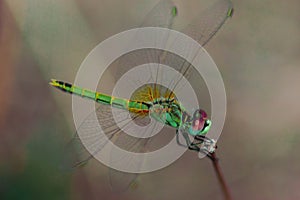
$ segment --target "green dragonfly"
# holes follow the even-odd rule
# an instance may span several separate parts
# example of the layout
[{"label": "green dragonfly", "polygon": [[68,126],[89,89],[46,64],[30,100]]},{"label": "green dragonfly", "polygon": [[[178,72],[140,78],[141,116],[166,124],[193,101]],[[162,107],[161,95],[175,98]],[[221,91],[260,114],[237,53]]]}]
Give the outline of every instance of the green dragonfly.
[{"label": "green dragonfly", "polygon": [[[88,132],[87,137],[95,137],[95,133],[100,130],[93,128],[94,123],[100,123],[103,131],[108,138],[123,144],[125,150],[136,152],[146,152],[150,138],[137,138],[120,134],[123,130],[114,123],[114,119],[112,115],[112,108],[116,109],[120,112],[129,111],[130,115],[126,120],[133,120],[145,123],[145,119],[150,118],[158,122],[174,129],[178,145],[183,146],[195,151],[207,154],[208,156],[215,151],[217,141],[207,138],[206,135],[210,128],[212,123],[205,111],[201,109],[196,109],[193,113],[189,113],[184,106],[184,102],[179,102],[174,91],[181,79],[171,83],[167,89],[159,84],[160,72],[161,71],[157,70],[154,83],[144,85],[134,92],[130,99],[126,99],[82,88],[63,81],[52,79],[50,84],[64,92],[89,99],[99,103],[99,108],[95,111],[98,119],[96,122],[92,122],[88,116],[83,122],[77,132]],[[230,0],[216,0],[214,4],[212,5],[198,16],[181,32],[191,37],[203,46],[212,38],[225,22],[233,13],[233,7]],[[145,18],[142,27],[157,27],[172,28],[174,20],[178,15],[178,9],[174,3],[170,0],[161,0],[150,12]],[[127,189],[133,182],[136,178],[137,174],[125,173],[110,169],[110,179],[112,187],[119,191]],[[155,61],[162,64],[164,60],[168,60],[168,52],[157,52],[153,57],[153,53],[144,53],[148,61],[155,57]],[[184,61],[178,61],[176,70],[184,76],[188,77],[192,67],[190,64]],[[131,64],[135,67],[141,53],[137,52],[133,52],[134,59],[120,59],[118,65],[121,66]],[[73,165],[78,166],[87,163],[93,156],[93,154],[87,153],[80,160]],[[97,146],[94,154],[100,151],[104,147],[106,143],[99,144],[91,142],[90,146]],[[80,143],[79,137],[75,136],[71,143]],[[182,143],[179,138],[180,134],[185,139]],[[194,141],[190,140],[189,136],[194,136]],[[174,61],[173,57],[169,55],[169,60]]]}]

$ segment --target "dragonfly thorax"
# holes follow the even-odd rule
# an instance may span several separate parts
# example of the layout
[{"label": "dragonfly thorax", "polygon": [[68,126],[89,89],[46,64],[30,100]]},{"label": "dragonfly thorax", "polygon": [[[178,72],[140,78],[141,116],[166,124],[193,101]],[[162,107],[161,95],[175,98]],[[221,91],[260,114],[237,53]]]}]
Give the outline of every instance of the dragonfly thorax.
[{"label": "dragonfly thorax", "polygon": [[181,105],[177,103],[175,99],[170,99],[160,98],[153,102],[153,104],[149,110],[150,112],[150,116],[159,121],[165,124],[175,128],[179,128],[181,126],[182,122],[182,110],[180,106]]}]

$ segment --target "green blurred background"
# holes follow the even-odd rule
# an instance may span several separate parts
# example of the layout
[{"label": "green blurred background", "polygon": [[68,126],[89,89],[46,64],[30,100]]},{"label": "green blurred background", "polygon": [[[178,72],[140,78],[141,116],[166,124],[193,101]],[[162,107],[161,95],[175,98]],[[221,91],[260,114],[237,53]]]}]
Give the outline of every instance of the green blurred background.
[{"label": "green blurred background", "polygon": [[[5,0],[0,2],[0,94],[0,199],[186,199],[222,199],[220,189],[209,159],[199,160],[193,152],[187,152],[173,164],[162,170],[139,176],[136,188],[122,195],[112,194],[107,179],[107,168],[95,161],[71,173],[62,172],[58,168],[62,155],[62,150],[68,139],[75,131],[71,109],[71,96],[54,91],[48,84],[49,79],[53,77],[72,82],[81,63],[92,48],[105,39],[114,34],[138,26],[147,12],[155,5],[157,1],[137,0],[67,0],[63,1],[47,0]],[[224,173],[235,199],[300,199],[300,160],[299,156],[300,130],[299,120],[300,116],[300,67],[300,2],[296,0],[252,0],[250,1],[234,1],[235,12],[233,18],[229,20],[217,35],[206,47],[220,69],[225,83],[228,100],[228,109],[226,123],[218,144],[218,153]],[[197,0],[176,1],[181,15],[197,13]]]}]

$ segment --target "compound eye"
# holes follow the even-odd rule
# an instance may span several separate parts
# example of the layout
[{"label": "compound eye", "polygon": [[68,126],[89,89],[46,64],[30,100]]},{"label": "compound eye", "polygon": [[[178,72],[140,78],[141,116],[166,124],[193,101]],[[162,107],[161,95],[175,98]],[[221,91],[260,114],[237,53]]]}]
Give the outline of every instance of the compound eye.
[{"label": "compound eye", "polygon": [[195,111],[193,117],[192,127],[194,131],[198,131],[202,130],[205,124],[205,121],[207,117],[207,115],[204,110],[199,109]]},{"label": "compound eye", "polygon": [[205,111],[201,109],[198,109],[194,112],[193,119],[206,120],[207,119],[207,115]]},{"label": "compound eye", "polygon": [[207,119],[207,113],[203,110],[199,109],[201,110],[199,111],[202,119],[205,120]]},{"label": "compound eye", "polygon": [[194,113],[193,118],[195,119],[199,119],[201,116],[200,110],[198,108]]}]

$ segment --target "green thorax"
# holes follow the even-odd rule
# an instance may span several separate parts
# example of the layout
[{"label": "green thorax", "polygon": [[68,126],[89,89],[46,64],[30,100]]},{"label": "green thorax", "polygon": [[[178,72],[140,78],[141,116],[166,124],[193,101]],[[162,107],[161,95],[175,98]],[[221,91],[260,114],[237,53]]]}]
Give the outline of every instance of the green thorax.
[{"label": "green thorax", "polygon": [[158,121],[163,123],[174,128],[179,128],[183,123],[183,109],[179,103],[174,99],[158,98],[160,99],[155,99],[155,100],[149,110],[150,110],[150,116]]}]

